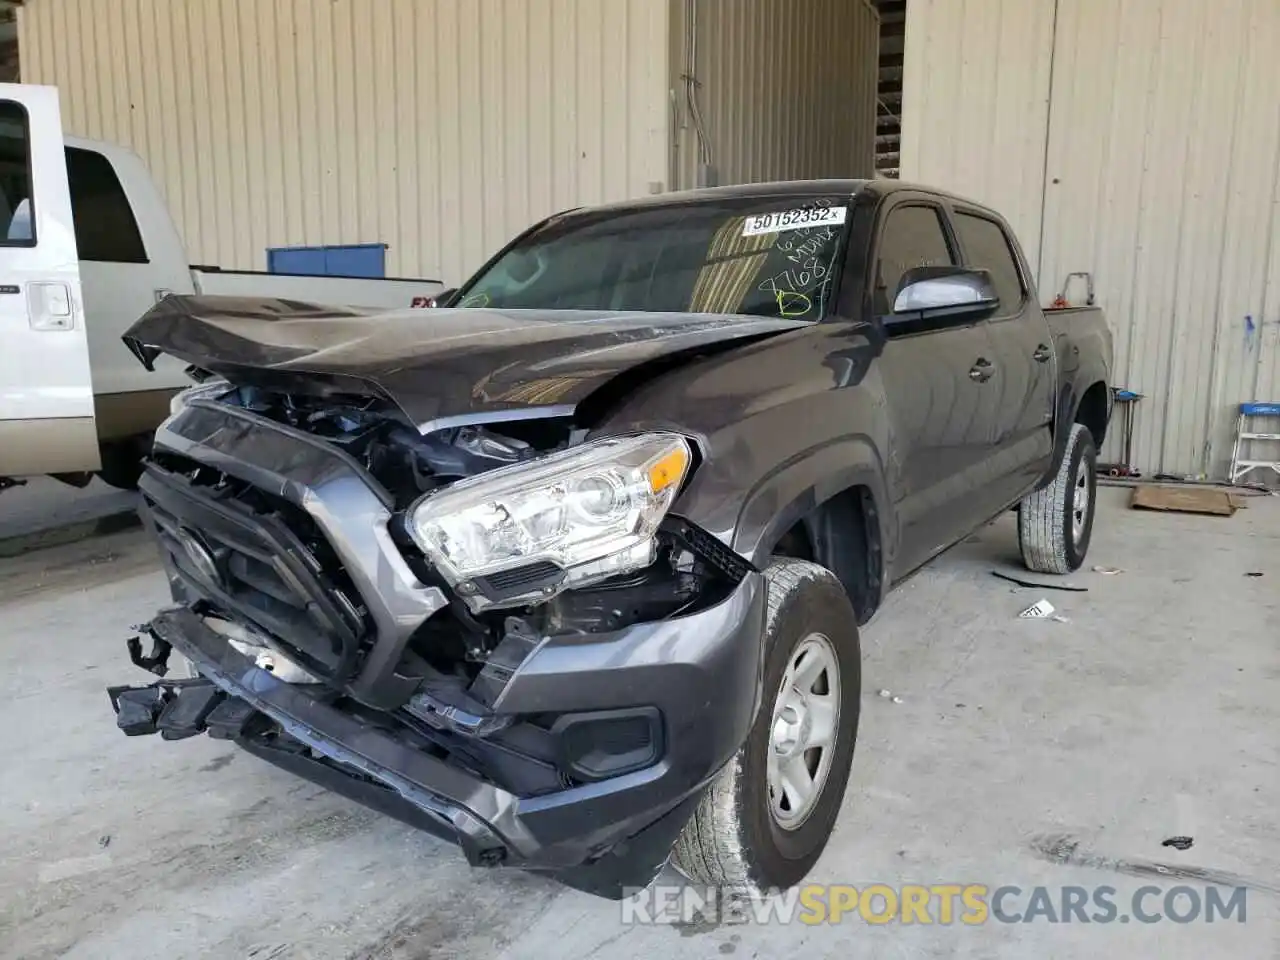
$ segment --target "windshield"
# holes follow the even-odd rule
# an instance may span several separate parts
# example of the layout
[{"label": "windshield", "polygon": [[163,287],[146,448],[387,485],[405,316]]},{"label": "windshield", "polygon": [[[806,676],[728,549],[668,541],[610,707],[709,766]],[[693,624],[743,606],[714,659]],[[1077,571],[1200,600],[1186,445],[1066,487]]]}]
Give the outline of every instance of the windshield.
[{"label": "windshield", "polygon": [[782,198],[745,198],[634,210],[577,213],[554,219],[521,241],[461,290],[456,304],[460,307],[713,313],[819,320],[826,315],[833,271],[843,243],[847,197],[786,197]]}]

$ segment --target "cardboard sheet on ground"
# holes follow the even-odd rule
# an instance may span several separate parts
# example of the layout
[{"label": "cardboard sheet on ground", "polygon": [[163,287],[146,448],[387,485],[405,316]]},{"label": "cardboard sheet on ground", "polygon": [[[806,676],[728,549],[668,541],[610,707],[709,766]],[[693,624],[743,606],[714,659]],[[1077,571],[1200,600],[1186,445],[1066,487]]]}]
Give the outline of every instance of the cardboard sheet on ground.
[{"label": "cardboard sheet on ground", "polygon": [[1173,512],[1227,516],[1233,515],[1238,506],[1231,494],[1226,491],[1193,487],[1182,488],[1159,486],[1142,486],[1134,489],[1130,503],[1131,508]]}]

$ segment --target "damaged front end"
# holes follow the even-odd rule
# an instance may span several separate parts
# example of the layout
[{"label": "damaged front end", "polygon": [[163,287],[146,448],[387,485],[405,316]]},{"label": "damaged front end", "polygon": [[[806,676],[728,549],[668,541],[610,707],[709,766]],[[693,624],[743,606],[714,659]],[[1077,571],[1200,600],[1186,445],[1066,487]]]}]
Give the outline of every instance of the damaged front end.
[{"label": "damaged front end", "polygon": [[[648,882],[658,872],[701,789],[742,744],[756,712],[765,606],[762,576],[747,561],[678,513],[679,494],[700,453],[687,438],[668,432],[595,437],[565,413],[477,417],[423,434],[396,406],[375,396],[299,395],[216,381],[184,394],[160,431],[140,485],[144,518],[160,544],[175,603],[144,626],[151,650],[133,640],[131,659],[165,678],[147,686],[110,689],[119,726],[130,735],[159,732],[167,740],[207,732],[321,784],[461,845],[471,863],[548,871],[574,886],[612,897]],[[167,678],[171,651],[190,662],[193,677]]]}]

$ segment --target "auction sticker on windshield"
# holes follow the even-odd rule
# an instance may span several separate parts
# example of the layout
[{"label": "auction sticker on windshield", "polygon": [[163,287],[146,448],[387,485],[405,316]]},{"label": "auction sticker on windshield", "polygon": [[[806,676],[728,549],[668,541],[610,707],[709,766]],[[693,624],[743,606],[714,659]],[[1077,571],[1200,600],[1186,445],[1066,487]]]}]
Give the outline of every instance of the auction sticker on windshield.
[{"label": "auction sticker on windshield", "polygon": [[846,217],[846,208],[842,206],[814,206],[748,216],[745,221],[742,236],[752,236],[813,227],[844,224]]}]

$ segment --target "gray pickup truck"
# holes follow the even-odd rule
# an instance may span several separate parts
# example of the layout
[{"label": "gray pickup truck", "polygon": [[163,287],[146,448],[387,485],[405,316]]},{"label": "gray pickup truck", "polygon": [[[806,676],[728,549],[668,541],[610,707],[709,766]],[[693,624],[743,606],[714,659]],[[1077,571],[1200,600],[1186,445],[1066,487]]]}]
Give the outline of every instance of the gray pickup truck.
[{"label": "gray pickup truck", "polygon": [[182,395],[157,435],[140,484],[146,521],[160,544],[174,599],[129,643],[132,661],[163,677],[174,650],[192,666],[191,676],[110,690],[118,725],[128,734],[211,735],[459,844],[472,865],[517,865],[614,898],[648,883],[671,857],[692,878],[755,892],[793,885],[812,867],[832,831],[853,759],[860,704],[859,631],[895,584],[982,525],[1016,507],[1023,560],[1034,571],[1063,574],[1080,566],[1091,538],[1095,457],[1110,418],[1111,336],[1097,308],[1043,312],[1017,241],[998,214],[957,197],[894,182],[812,181],[714,189],[557,214],[524,232],[435,309],[367,315],[281,300],[170,296],[141,317],[125,340],[144,363],[163,352],[187,362],[205,382]]}]

